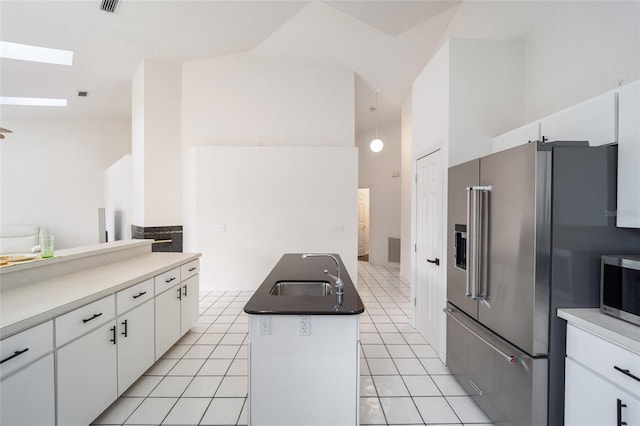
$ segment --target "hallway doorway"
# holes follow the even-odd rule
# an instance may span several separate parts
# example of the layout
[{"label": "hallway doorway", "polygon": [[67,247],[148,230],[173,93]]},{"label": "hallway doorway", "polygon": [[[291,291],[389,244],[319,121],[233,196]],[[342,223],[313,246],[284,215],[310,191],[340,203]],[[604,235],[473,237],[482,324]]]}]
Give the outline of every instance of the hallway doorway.
[{"label": "hallway doorway", "polygon": [[369,214],[370,203],[369,205],[370,192],[369,188],[358,189],[358,260],[365,261],[369,261],[369,244],[370,238],[369,223],[370,225]]}]

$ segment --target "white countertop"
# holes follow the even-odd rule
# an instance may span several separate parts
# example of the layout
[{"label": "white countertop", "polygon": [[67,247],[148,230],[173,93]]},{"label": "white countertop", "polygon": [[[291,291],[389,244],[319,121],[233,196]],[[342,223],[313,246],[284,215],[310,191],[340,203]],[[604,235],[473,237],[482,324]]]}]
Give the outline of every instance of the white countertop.
[{"label": "white countertop", "polygon": [[[8,289],[3,289],[0,294],[0,339],[4,338],[46,321],[84,305],[148,279],[166,271],[200,257],[200,253],[164,253],[156,252],[145,254],[90,268],[80,271]],[[84,253],[68,253],[72,256],[84,256]]]},{"label": "white countertop", "polygon": [[640,326],[633,324],[600,312],[599,308],[581,308],[577,309],[558,309],[557,313],[558,317],[564,319],[571,325],[575,326],[603,339],[630,351],[640,355]]}]

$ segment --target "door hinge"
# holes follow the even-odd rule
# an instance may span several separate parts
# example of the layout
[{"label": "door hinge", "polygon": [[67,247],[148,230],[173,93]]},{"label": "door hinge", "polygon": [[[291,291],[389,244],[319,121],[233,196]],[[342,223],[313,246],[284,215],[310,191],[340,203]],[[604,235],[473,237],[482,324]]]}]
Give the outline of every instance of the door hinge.
[{"label": "door hinge", "polygon": [[414,244],[414,252],[417,252],[417,244]]},{"label": "door hinge", "polygon": [[418,174],[415,174],[415,182],[418,183]]},{"label": "door hinge", "polygon": [[417,298],[414,297],[414,306],[417,306]]}]

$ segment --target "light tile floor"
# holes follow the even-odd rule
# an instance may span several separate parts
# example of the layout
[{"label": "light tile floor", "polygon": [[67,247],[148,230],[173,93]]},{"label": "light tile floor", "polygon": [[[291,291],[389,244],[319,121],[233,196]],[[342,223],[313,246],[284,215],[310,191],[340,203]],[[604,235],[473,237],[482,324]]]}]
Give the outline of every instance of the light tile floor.
[{"label": "light tile floor", "polygon": [[[360,409],[361,425],[447,425],[492,424],[452,376],[435,351],[409,323],[411,310],[409,285],[398,277],[398,269],[359,262],[358,289],[367,311],[361,316],[361,350]],[[200,298],[200,317],[198,323],[107,410],[94,421],[96,425],[247,425],[247,316],[242,310],[252,292],[205,292]]]}]

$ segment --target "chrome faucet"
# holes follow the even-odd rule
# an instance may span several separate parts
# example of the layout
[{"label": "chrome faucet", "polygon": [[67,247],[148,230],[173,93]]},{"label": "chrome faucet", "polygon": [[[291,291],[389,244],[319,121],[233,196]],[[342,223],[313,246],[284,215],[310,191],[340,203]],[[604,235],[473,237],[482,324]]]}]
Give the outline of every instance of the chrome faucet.
[{"label": "chrome faucet", "polygon": [[337,275],[333,275],[326,269],[324,269],[324,273],[328,275],[334,279],[335,283],[337,302],[334,308],[335,309],[342,305],[343,301],[344,293],[344,284],[340,277],[340,266],[339,262],[335,256],[331,254],[325,253],[309,253],[307,254],[303,254],[301,258],[305,259],[309,257],[327,257],[332,259],[336,264]]}]

